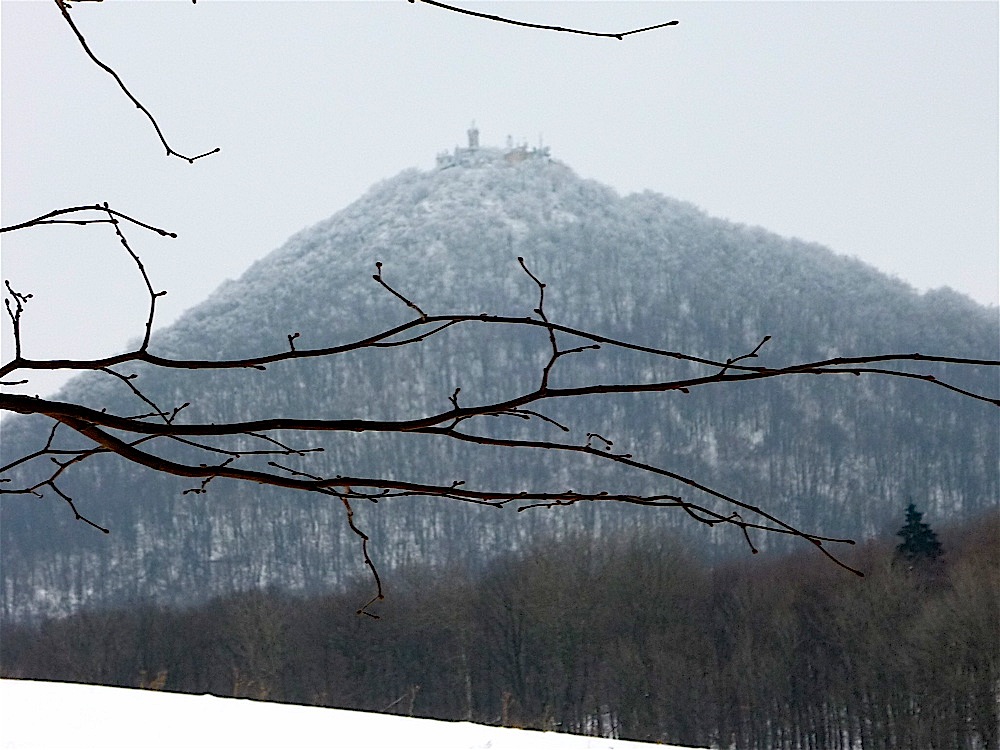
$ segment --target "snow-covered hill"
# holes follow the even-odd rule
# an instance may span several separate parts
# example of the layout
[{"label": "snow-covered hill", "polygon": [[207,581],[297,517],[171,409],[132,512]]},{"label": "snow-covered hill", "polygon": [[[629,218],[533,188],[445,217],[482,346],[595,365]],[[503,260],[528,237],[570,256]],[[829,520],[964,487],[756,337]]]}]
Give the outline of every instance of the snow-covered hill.
[{"label": "snow-covered hill", "polygon": [[302,749],[373,750],[649,750],[682,750],[673,746],[478,725],[464,722],[449,722],[331,709],[88,685],[17,680],[0,680],[0,750],[215,750],[236,749],[298,750]]},{"label": "snow-covered hill", "polygon": [[[486,148],[444,159],[435,170],[409,170],[379,184],[346,209],[301,232],[154,338],[155,354],[212,359],[284,351],[293,332],[299,349],[343,344],[412,318],[414,312],[371,279],[378,260],[388,283],[429,312],[532,315],[539,291],[517,264],[519,255],[546,285],[546,310],[551,320],[628,340],[723,361],[750,351],[766,334],[772,337],[756,363],[776,366],[840,355],[901,352],[999,358],[996,313],[946,289],[921,295],[903,283],[824,248],[710,217],[692,205],[650,193],[621,196],[545,155]],[[665,394],[566,401],[543,411],[573,429],[579,445],[594,431],[641,459],[689,475],[824,535],[862,537],[888,529],[911,498],[935,520],[970,518],[994,506],[1000,491],[998,410],[925,384],[873,377],[840,379],[805,377]],[[112,530],[108,537],[82,526],[59,496],[6,495],[0,498],[3,617],[22,618],[141,599],[177,603],[267,585],[310,591],[326,590],[366,570],[338,501],[217,481],[203,494],[190,492],[193,482],[153,474],[99,455],[65,471],[59,485],[84,515]],[[139,368],[135,384],[166,410],[190,401],[177,420],[221,421],[276,417],[405,418],[444,410],[459,386],[463,404],[488,402],[534,386],[550,353],[547,337],[473,323],[413,345],[268,367],[267,371],[168,372]],[[698,527],[677,510],[588,505],[537,513],[501,512],[411,497],[356,506],[356,521],[372,537],[371,552],[383,572],[410,563],[480,566],[497,555],[554,535],[656,528],[687,531],[701,549],[747,552],[736,529]],[[514,491],[582,489],[691,495],[691,488],[661,478],[637,477],[583,456],[573,461],[535,451],[487,451],[433,436],[344,434],[322,441],[326,453],[289,458],[297,472],[371,476]],[[550,384],[639,381],[696,374],[690,362],[656,361],[608,348],[561,358]],[[122,381],[101,372],[69,383],[63,395],[123,416],[149,411]],[[44,446],[51,424],[12,419],[4,423],[3,463]],[[468,426],[524,438],[550,437],[553,426],[498,418]],[[995,372],[970,376],[924,367],[976,392],[995,392]],[[195,463],[220,459],[176,445],[163,445]],[[285,435],[296,448],[317,445],[315,435]],[[44,459],[15,478],[52,469]],[[754,542],[764,549],[778,540],[760,537]]]}]

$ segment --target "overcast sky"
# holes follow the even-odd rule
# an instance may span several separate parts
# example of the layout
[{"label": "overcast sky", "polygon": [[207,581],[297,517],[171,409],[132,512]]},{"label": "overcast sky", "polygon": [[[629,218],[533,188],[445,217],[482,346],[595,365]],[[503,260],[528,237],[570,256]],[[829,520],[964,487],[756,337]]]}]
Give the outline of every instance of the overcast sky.
[{"label": "overcast sky", "polygon": [[[475,4],[475,9],[545,23],[616,32],[675,19],[681,24],[616,41],[510,27],[408,2],[127,2],[79,3],[71,13],[97,55],[118,71],[136,96],[155,114],[174,149],[191,155],[221,146],[221,152],[192,165],[166,156],[149,123],[102,71],[92,64],[50,0],[4,0],[0,5],[2,120],[2,224],[16,223],[57,208],[107,200],[113,208],[180,234],[174,241],[130,228],[127,235],[164,296],[157,319],[161,327],[301,229],[342,209],[374,183],[409,167],[432,169],[436,153],[464,142],[466,128],[475,119],[484,145],[502,145],[508,136],[551,146],[553,157],[623,193],[648,189],[697,204],[711,214],[824,244],[924,289],[947,285],[987,305],[998,303],[998,8],[995,2],[788,3],[564,2]],[[89,357],[113,353],[141,334],[148,306],[142,281],[107,226],[37,228],[3,235],[2,276],[18,291],[34,293],[23,322],[25,355]],[[37,377],[25,391],[46,394],[62,380]],[[11,352],[11,337],[4,327],[4,358]]]}]

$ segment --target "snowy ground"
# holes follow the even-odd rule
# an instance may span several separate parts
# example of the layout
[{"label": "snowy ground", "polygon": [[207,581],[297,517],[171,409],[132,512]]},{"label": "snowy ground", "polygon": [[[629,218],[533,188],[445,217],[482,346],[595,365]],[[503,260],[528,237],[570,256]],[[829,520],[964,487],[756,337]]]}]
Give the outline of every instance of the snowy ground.
[{"label": "snowy ground", "polygon": [[0,679],[0,747],[74,750],[127,748],[131,750],[158,748],[182,749],[269,748],[292,750],[303,748],[373,749],[384,748],[451,750],[624,750],[681,749],[669,746],[458,723],[341,710],[88,685]]}]

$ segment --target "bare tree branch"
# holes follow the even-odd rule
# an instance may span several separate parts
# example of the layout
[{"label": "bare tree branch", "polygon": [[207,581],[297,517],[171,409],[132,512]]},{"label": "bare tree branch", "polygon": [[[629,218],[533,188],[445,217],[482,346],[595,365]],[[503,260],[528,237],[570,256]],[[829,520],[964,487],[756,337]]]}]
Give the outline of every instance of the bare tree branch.
[{"label": "bare tree branch", "polygon": [[23,294],[16,291],[12,288],[9,281],[5,279],[4,284],[8,293],[4,301],[6,310],[10,319],[13,333],[15,348],[15,360],[20,359],[21,355],[21,333],[20,324],[24,306],[32,296],[31,294]]},{"label": "bare tree branch", "polygon": [[[709,526],[730,525],[739,529],[752,552],[757,552],[749,531],[790,535],[807,541],[840,566],[861,575],[830,552],[826,545],[854,543],[796,528],[761,507],[719,491],[691,477],[612,450],[614,442],[594,432],[586,432],[584,443],[500,438],[456,429],[476,418],[509,416],[546,423],[567,434],[573,430],[539,411],[536,406],[562,399],[625,393],[665,393],[722,384],[805,375],[875,375],[919,380],[1000,407],[1000,399],[945,383],[934,376],[884,367],[919,362],[988,367],[1000,367],[1000,361],[914,354],[839,357],[773,368],[746,365],[771,338],[767,335],[748,353],[719,361],[634,344],[550,321],[544,307],[546,286],[519,257],[517,263],[539,289],[536,317],[493,316],[486,314],[428,315],[421,307],[384,281],[380,262],[373,280],[417,313],[416,319],[345,345],[319,349],[295,349],[298,332],[288,335],[288,351],[234,360],[182,360],[159,357],[148,352],[157,296],[137,254],[125,239],[118,220],[125,217],[101,205],[126,252],[140,270],[151,301],[143,344],[130,353],[97,360],[26,361],[17,347],[14,359],[0,366],[0,376],[23,370],[63,368],[105,372],[121,381],[154,412],[146,415],[122,416],[74,403],[0,393],[0,410],[48,417],[56,423],[44,448],[3,467],[2,472],[47,456],[56,462],[52,474],[26,488],[2,489],[0,493],[40,494],[49,488],[68,503],[78,519],[105,530],[80,514],[55,482],[69,467],[100,453],[113,453],[127,461],[158,472],[197,479],[201,484],[184,492],[204,493],[216,477],[339,497],[344,506],[349,527],[360,538],[363,558],[376,583],[376,595],[358,613],[376,617],[367,607],[384,597],[380,576],[368,550],[369,537],[355,525],[351,501],[422,495],[497,507],[515,503],[520,510],[569,506],[584,501],[616,502],[655,508],[679,508],[696,521]],[[486,324],[518,329],[544,328],[551,350],[537,387],[501,401],[461,406],[456,387],[445,410],[405,420],[274,418],[216,423],[178,423],[175,418],[186,403],[169,413],[138,389],[133,377],[110,369],[114,365],[138,362],[169,369],[220,370],[236,368],[261,370],[278,361],[324,358],[355,351],[418,344],[451,326]],[[293,449],[270,433],[325,433],[364,432],[425,435],[504,450],[540,450],[612,462],[644,475],[670,480],[734,509],[725,513],[673,494],[638,495],[601,488],[555,492],[496,488],[467,488],[463,479],[444,485],[371,477],[313,475],[269,460],[269,470],[238,465],[247,456],[306,454],[323,448]],[[715,369],[702,376],[654,382],[596,383],[561,388],[550,385],[550,375],[561,356],[598,349],[604,345],[692,363]],[[141,447],[157,440],[169,440],[224,457],[219,463],[194,463],[169,459]],[[93,447],[72,452],[54,450],[52,441],[59,424],[91,442]],[[190,438],[241,438],[266,441],[272,446],[262,451],[214,446]],[[27,296],[14,291],[8,282],[8,312],[18,340],[20,319]],[[593,343],[560,350],[556,332]],[[56,461],[56,455],[71,455],[67,462]]]},{"label": "bare tree branch", "polygon": [[[0,411],[48,418],[53,424],[43,446],[0,467],[0,476],[39,461],[49,469],[23,486],[0,489],[0,494],[42,495],[50,491],[68,504],[75,518],[107,534],[110,530],[83,516],[59,483],[68,471],[96,456],[112,455],[152,471],[196,480],[184,493],[204,494],[213,480],[222,479],[303,491],[341,500],[349,529],[360,539],[362,557],[375,582],[376,594],[357,613],[377,617],[368,607],[384,598],[382,579],[369,552],[369,537],[356,523],[353,501],[377,502],[386,498],[428,496],[498,508],[511,505],[519,511],[569,506],[584,502],[613,502],[652,508],[676,508],[707,527],[731,526],[740,531],[752,553],[758,553],[750,533],[779,534],[803,539],[841,567],[861,575],[834,555],[827,546],[854,542],[800,529],[754,503],[713,488],[695,478],[615,450],[615,442],[596,432],[581,433],[543,413],[544,406],[562,400],[630,393],[689,393],[691,389],[806,375],[863,375],[916,380],[998,407],[999,395],[973,392],[932,375],[903,369],[916,363],[946,364],[961,367],[1000,367],[1000,361],[913,353],[838,357],[771,367],[751,365],[771,336],[765,335],[751,351],[721,361],[618,339],[550,320],[545,308],[546,285],[519,256],[516,261],[538,289],[538,303],[528,317],[457,313],[431,314],[384,279],[382,262],[376,262],[375,282],[417,314],[415,319],[335,347],[297,348],[301,332],[286,334],[288,349],[236,359],[202,360],[165,357],[150,352],[157,300],[165,291],[156,291],[141,260],[124,234],[123,222],[170,238],[177,235],[137,220],[102,203],[61,208],[17,224],[0,227],[0,233],[54,224],[109,224],[146,285],[149,303],[142,340],[132,351],[97,359],[31,359],[23,356],[21,322],[30,294],[19,292],[5,279],[5,305],[14,336],[14,356],[0,365],[0,379],[19,373],[61,369],[100,372],[118,380],[152,412],[122,415],[76,403],[0,392]],[[136,374],[124,374],[113,368],[135,362],[168,370],[262,370],[278,362],[326,359],[345,353],[420,345],[449,328],[491,325],[506,330],[545,330],[549,355],[539,370],[537,384],[503,400],[460,405],[457,386],[443,409],[407,419],[314,418],[282,417],[223,422],[178,421],[177,417],[190,403],[164,409],[138,386]],[[656,482],[658,488],[642,495],[602,486],[558,491],[467,485],[464,479],[434,483],[389,478],[315,474],[277,462],[280,455],[306,458],[324,447],[295,448],[286,433],[331,434],[360,432],[421,436],[509,451],[542,451],[618,465]],[[594,383],[563,387],[553,386],[553,374],[562,358],[572,354],[586,355],[606,347],[704,367],[704,374],[652,382]],[[168,155],[192,162],[221,150],[217,148],[190,158],[172,149],[152,113],[130,92],[117,72],[95,55],[70,14],[70,0],[53,0],[90,60],[113,78],[127,97],[149,120]],[[521,27],[616,39],[678,24],[675,20],[615,34],[519,21],[433,0],[418,1],[447,11]],[[474,428],[482,417],[508,417],[535,422],[564,433],[562,439],[512,439],[480,434]],[[661,480],[678,484],[715,507],[662,491]],[[56,448],[56,433],[68,431],[85,440],[85,448]],[[156,451],[162,444],[185,446],[184,459],[167,458]],[[561,349],[566,336],[585,343]]]},{"label": "bare tree branch", "polygon": [[[522,27],[596,37],[611,38],[622,40],[627,36],[667,27],[678,25],[679,21],[675,20],[622,32],[598,32],[553,25],[531,23],[506,17],[474,11],[470,9],[432,0],[420,0],[418,1],[438,8],[478,18]],[[411,4],[418,0],[409,0]]]},{"label": "bare tree branch", "polygon": [[420,322],[426,322],[428,317],[421,308],[388,284],[384,279],[382,275],[382,269],[383,265],[380,261],[375,263],[377,272],[371,277],[393,295],[406,304],[410,308],[418,314]]},{"label": "bare tree branch", "polygon": [[177,238],[177,234],[153,226],[110,208],[106,202],[99,204],[86,205],[57,209],[35,218],[18,224],[0,227],[0,233],[21,230],[26,228],[51,224],[61,224],[84,225],[98,223],[111,223],[111,219],[60,219],[56,217],[88,211],[97,211],[106,213],[163,236]]},{"label": "bare tree branch", "polygon": [[220,151],[219,147],[192,157],[187,156],[173,149],[167,141],[157,121],[152,114],[132,93],[115,70],[99,59],[90,48],[84,36],[71,17],[69,0],[54,0],[62,16],[77,38],[88,57],[100,68],[111,76],[131,102],[145,115],[152,125],[160,141],[166,150],[167,156],[174,156],[191,163]]},{"label": "bare tree branch", "polygon": [[[613,442],[594,432],[586,433],[585,444],[505,439],[459,431],[458,426],[480,417],[513,417],[544,422],[568,434],[571,429],[532,407],[557,400],[625,393],[663,393],[738,382],[806,375],[871,375],[918,380],[999,407],[1000,398],[963,389],[934,376],[886,367],[920,362],[996,368],[1000,361],[911,353],[832,358],[777,367],[748,366],[771,337],[766,335],[750,352],[719,361],[620,340],[551,321],[545,310],[545,285],[519,256],[517,262],[539,291],[535,317],[495,316],[484,313],[429,315],[419,305],[385,281],[381,261],[372,279],[418,314],[413,320],[346,344],[318,349],[296,349],[299,332],[289,334],[287,351],[231,360],[191,360],[160,357],[149,351],[156,299],[164,293],[155,291],[141,260],[123,235],[121,220],[167,237],[172,234],[126,216],[104,204],[61,209],[4,230],[23,229],[46,223],[109,223],[143,279],[150,301],[143,340],[136,350],[111,357],[91,360],[28,360],[20,352],[20,322],[28,296],[15,291],[8,281],[6,305],[15,336],[15,358],[0,366],[0,378],[22,370],[69,369],[105,372],[121,381],[154,411],[150,415],[122,416],[72,403],[0,393],[0,411],[46,416],[92,442],[93,448],[72,453],[69,461],[57,463],[53,474],[32,486],[0,492],[38,494],[47,487],[69,503],[77,518],[104,530],[79,514],[71,500],[56,486],[56,480],[68,467],[100,453],[114,453],[123,459],[159,472],[199,479],[201,485],[185,492],[204,493],[211,480],[222,478],[333,495],[344,503],[349,527],[362,540],[362,555],[377,584],[378,594],[358,612],[374,616],[367,607],[383,597],[381,580],[368,551],[368,537],[355,525],[350,500],[424,495],[494,506],[517,503],[520,509],[566,507],[586,500],[681,509],[701,524],[737,526],[754,552],[749,530],[792,535],[806,540],[839,565],[860,574],[833,555],[824,544],[852,543],[798,529],[757,506],[716,490],[688,476],[612,451]],[[182,406],[168,413],[142,392],[131,377],[112,370],[112,366],[140,362],[160,368],[194,370],[263,369],[276,362],[325,358],[362,350],[417,345],[452,326],[487,325],[516,329],[541,328],[546,332],[550,352],[536,388],[499,402],[460,406],[456,387],[446,410],[404,420],[275,418],[219,423],[177,423],[175,418]],[[274,472],[239,467],[239,460],[251,456],[314,452],[323,448],[292,449],[268,432],[326,433],[351,432],[422,434],[502,449],[539,449],[614,462],[643,474],[670,479],[737,509],[725,514],[674,495],[660,494],[641,496],[602,489],[543,492],[493,488],[470,489],[460,480],[446,486],[369,477],[318,476],[269,462]],[[706,375],[655,382],[597,383],[567,387],[551,386],[551,374],[561,357],[600,349],[603,345],[715,369]],[[188,463],[170,460],[140,448],[143,443],[165,439],[224,456],[222,463]],[[240,437],[269,441],[274,447],[263,451],[223,448],[190,439]],[[44,449],[4,467],[4,472],[34,459],[56,456],[51,437]],[[57,217],[99,209],[107,218],[62,220]],[[592,342],[567,349],[560,349],[557,333]],[[748,512],[764,522],[744,520]]]},{"label": "bare tree branch", "polygon": [[[72,2],[99,2],[103,0],[53,0],[86,54],[94,64],[113,78],[121,90],[136,108],[142,112],[151,124],[168,157],[173,156],[191,163],[221,151],[220,146],[195,156],[188,156],[177,151],[169,144],[157,120],[146,106],[132,93],[116,70],[98,58],[89,45],[85,37],[71,16]],[[596,37],[613,38],[621,40],[628,36],[677,25],[679,21],[675,20],[622,32],[599,32],[553,25],[537,24],[480,12],[469,9],[432,0],[418,0],[421,2],[444,10],[501,23],[523,27]],[[417,0],[409,0],[412,4]],[[198,0],[192,0],[193,5]]]},{"label": "bare tree branch", "polygon": [[106,212],[120,242],[134,262],[141,274],[150,298],[150,305],[143,340],[138,350],[143,351],[148,347],[155,315],[155,309],[157,298],[166,295],[165,291],[155,291],[143,264],[137,254],[133,251],[121,230],[120,223],[114,213],[112,213],[106,203],[102,205]]}]

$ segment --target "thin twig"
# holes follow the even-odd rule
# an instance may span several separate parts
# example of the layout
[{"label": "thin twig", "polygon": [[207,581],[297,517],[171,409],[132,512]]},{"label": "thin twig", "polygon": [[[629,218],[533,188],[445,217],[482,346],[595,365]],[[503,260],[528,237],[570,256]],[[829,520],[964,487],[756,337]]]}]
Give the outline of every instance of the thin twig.
[{"label": "thin twig", "polygon": [[154,409],[154,414],[162,419],[168,424],[171,422],[171,417],[136,387],[133,381],[137,378],[137,374],[124,375],[115,371],[110,368],[101,368],[101,371],[111,375],[117,378],[121,381],[142,401]]},{"label": "thin twig", "polygon": [[140,258],[131,248],[120,227],[120,223],[115,215],[109,208],[107,202],[102,206],[106,212],[120,242],[139,270],[150,297],[149,311],[146,322],[144,336],[138,351],[144,351],[148,348],[155,316],[156,301],[160,297],[166,295],[166,291],[155,291],[150,279]]},{"label": "thin twig", "polygon": [[69,505],[73,512],[76,520],[81,521],[106,534],[110,533],[109,529],[101,526],[79,513],[73,499],[60,490],[58,486],[51,481],[46,484]]},{"label": "thin twig", "polygon": [[186,156],[174,150],[167,142],[157,121],[151,113],[132,93],[127,87],[117,72],[98,58],[90,48],[84,36],[71,17],[67,0],[54,0],[63,17],[74,33],[88,57],[100,68],[110,75],[129,99],[149,120],[166,151],[167,156],[174,156],[191,163],[220,151],[219,147],[193,157]]},{"label": "thin twig", "polygon": [[109,223],[109,219],[75,219],[57,220],[56,217],[87,211],[99,211],[111,214],[116,217],[163,236],[176,238],[177,234],[151,225],[108,207],[107,201],[100,204],[84,205],[57,209],[27,221],[18,224],[0,227],[0,233],[14,231],[36,226],[59,223],[77,225],[84,225],[96,223]]},{"label": "thin twig", "polygon": [[362,553],[365,564],[369,569],[376,585],[376,594],[367,602],[358,609],[356,614],[370,617],[379,620],[379,616],[369,611],[369,607],[376,602],[385,598],[381,579],[377,569],[369,554],[368,549],[369,536],[362,531],[354,522],[354,511],[348,499],[343,493],[339,495],[345,509],[347,521],[350,528],[361,540]]},{"label": "thin twig", "polygon": [[384,265],[380,262],[375,262],[377,272],[371,277],[383,287],[417,313],[419,317],[420,322],[426,322],[428,318],[427,314],[416,304],[397,291],[386,282],[382,275],[382,266]]},{"label": "thin twig", "polygon": [[[675,20],[622,32],[597,32],[573,28],[527,22],[471,10],[467,8],[451,5],[435,0],[418,0],[421,2],[442,9],[487,20],[523,27],[597,37],[610,38],[621,40],[625,37],[657,29],[678,25],[679,21]],[[409,0],[411,4],[416,0]]]},{"label": "thin twig", "polygon": [[527,266],[523,257],[518,256],[517,261],[523,270],[536,285],[539,291],[539,300],[538,305],[534,310],[538,315],[547,331],[551,352],[550,358],[542,370],[539,390],[543,392],[547,390],[550,372],[561,354],[555,336],[555,330],[546,316],[544,308],[546,284],[533,274]]},{"label": "thin twig", "polygon": [[[9,294],[9,297],[5,297],[4,302],[6,310],[11,321],[15,348],[15,360],[20,360],[22,351],[20,322],[24,306],[33,295],[29,294],[23,294],[16,291],[11,287],[9,280],[4,280],[4,284]],[[14,300],[14,308],[11,307],[11,300]]]}]

